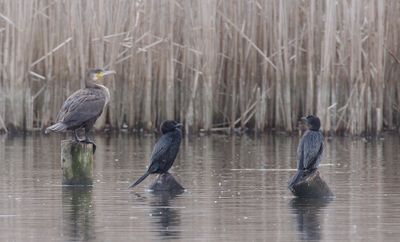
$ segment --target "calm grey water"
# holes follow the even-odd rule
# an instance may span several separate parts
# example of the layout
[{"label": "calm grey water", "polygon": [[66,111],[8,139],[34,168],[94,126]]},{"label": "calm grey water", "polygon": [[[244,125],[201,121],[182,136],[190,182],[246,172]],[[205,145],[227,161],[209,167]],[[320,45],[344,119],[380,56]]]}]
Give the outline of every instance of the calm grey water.
[{"label": "calm grey water", "polygon": [[133,191],[127,189],[128,184],[144,172],[155,140],[154,136],[140,137],[123,134],[109,137],[96,135],[98,149],[95,155],[95,183],[93,187],[76,189],[61,186],[60,154],[60,136],[55,135],[43,137],[39,135],[9,138],[0,135],[0,241],[157,241],[161,240],[202,241],[399,241],[400,231],[400,139],[398,135],[386,135],[384,139],[365,143],[361,139],[337,138],[326,142],[324,157],[320,171],[336,196],[334,200],[329,202],[295,199],[286,188],[286,182],[294,172],[295,162],[295,152],[299,137],[273,136],[254,137],[246,136],[241,137],[213,136],[188,139],[183,142],[178,158],[171,172],[188,190],[183,194],[152,194],[144,190],[156,177],[150,177]]}]

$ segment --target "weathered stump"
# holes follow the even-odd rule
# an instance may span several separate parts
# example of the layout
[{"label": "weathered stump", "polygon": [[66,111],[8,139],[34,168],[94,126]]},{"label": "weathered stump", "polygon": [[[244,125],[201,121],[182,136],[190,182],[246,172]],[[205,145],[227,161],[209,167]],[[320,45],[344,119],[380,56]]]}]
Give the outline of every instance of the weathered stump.
[{"label": "weathered stump", "polygon": [[61,143],[61,164],[63,176],[62,181],[62,185],[92,185],[93,183],[93,144],[82,143],[71,140],[63,140]]},{"label": "weathered stump", "polygon": [[318,170],[316,170],[316,171],[310,174],[303,176],[297,181],[292,185],[289,186],[289,189],[295,196],[303,198],[318,198],[334,196],[330,189],[326,183],[320,176],[320,174]]},{"label": "weathered stump", "polygon": [[164,173],[159,175],[158,175],[157,179],[150,185],[149,189],[156,192],[159,191],[183,191],[184,189],[176,180],[170,173]]}]

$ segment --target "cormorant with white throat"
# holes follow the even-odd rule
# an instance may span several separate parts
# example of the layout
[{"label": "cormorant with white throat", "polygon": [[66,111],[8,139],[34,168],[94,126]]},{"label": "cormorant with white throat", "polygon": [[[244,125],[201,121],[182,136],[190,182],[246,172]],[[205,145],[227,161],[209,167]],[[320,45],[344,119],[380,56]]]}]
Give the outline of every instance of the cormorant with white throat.
[{"label": "cormorant with white throat", "polygon": [[[102,114],[103,110],[110,99],[110,92],[106,86],[96,83],[105,76],[116,73],[116,71],[99,69],[90,69],[85,80],[85,88],[78,90],[70,96],[67,99],[63,104],[57,116],[55,124],[46,129],[45,133],[51,132],[60,132],[73,131],[75,139],[78,142],[92,143],[95,152],[96,147],[95,143],[88,138],[88,133],[93,126],[99,116]],[[77,130],[83,128],[85,131],[85,139],[82,140],[78,138]]]}]

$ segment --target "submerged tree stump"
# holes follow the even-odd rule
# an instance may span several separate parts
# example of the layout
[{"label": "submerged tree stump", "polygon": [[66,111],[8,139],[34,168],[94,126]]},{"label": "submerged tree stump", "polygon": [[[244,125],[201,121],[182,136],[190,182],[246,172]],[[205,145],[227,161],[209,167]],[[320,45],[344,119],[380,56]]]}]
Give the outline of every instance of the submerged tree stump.
[{"label": "submerged tree stump", "polygon": [[62,181],[62,185],[93,185],[93,144],[82,143],[71,140],[62,140],[61,143],[61,164],[63,176]]},{"label": "submerged tree stump", "polygon": [[310,174],[300,178],[296,183],[291,186],[289,186],[289,190],[296,196],[302,198],[318,198],[334,196],[327,184],[320,176],[320,173],[317,169],[316,171]]},{"label": "submerged tree stump", "polygon": [[157,179],[150,185],[149,189],[153,191],[183,191],[184,189],[176,180],[170,173],[166,173],[158,175]]}]

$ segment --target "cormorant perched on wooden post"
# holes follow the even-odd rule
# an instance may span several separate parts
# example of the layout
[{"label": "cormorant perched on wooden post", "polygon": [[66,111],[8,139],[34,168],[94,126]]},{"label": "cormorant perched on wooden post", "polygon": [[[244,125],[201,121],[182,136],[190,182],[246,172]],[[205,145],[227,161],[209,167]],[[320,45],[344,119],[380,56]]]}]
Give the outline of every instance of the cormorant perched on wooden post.
[{"label": "cormorant perched on wooden post", "polygon": [[[107,87],[96,82],[107,75],[114,74],[117,72],[111,70],[95,69],[90,69],[85,80],[85,88],[79,90],[69,96],[62,106],[57,116],[55,124],[46,129],[45,134],[51,131],[56,132],[65,132],[69,130],[74,131],[75,140],[78,142],[92,143],[95,151],[96,147],[95,143],[88,138],[88,133],[93,126],[97,119],[102,113],[104,108],[110,99],[110,93]],[[79,139],[77,132],[79,128],[84,128],[85,132],[85,139],[83,140]]]},{"label": "cormorant perched on wooden post", "polygon": [[135,182],[131,184],[129,188],[134,187],[143,181],[148,175],[153,174],[163,174],[168,173],[169,168],[170,169],[174,162],[178,153],[181,140],[181,128],[179,128],[183,125],[172,120],[166,120],[161,125],[161,129],[162,135],[156,143],[153,149],[150,160],[150,165],[146,173]]},{"label": "cormorant perched on wooden post", "polygon": [[289,183],[289,187],[291,187],[303,177],[308,175],[317,169],[322,157],[323,149],[323,134],[319,131],[321,123],[318,117],[311,115],[301,119],[307,124],[308,130],[304,134],[301,139],[297,149],[297,171],[296,173]]}]

